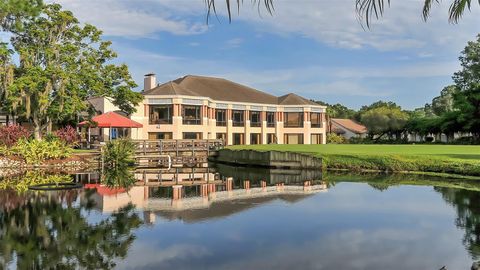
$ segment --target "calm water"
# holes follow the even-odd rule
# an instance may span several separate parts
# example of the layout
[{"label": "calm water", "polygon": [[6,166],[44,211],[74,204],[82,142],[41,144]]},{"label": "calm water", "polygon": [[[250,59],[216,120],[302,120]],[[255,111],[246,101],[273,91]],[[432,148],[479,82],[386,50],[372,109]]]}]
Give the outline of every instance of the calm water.
[{"label": "calm water", "polygon": [[[197,185],[182,188],[180,198],[175,198],[173,187],[134,187],[127,193],[120,189],[112,190],[95,185],[95,176],[77,176],[88,188],[74,191],[32,192],[0,191],[0,268],[23,269],[75,268],[108,269],[384,269],[438,269],[444,265],[451,269],[470,269],[471,264],[480,254],[480,192],[470,190],[478,188],[471,183],[451,182],[446,181],[432,182],[428,179],[415,179],[411,177],[357,176],[317,176],[319,180],[305,184],[304,178],[313,176],[309,172],[266,172],[228,168],[217,168],[212,178],[222,179],[226,176],[234,176],[231,191],[224,182],[218,181],[214,189]],[[252,179],[250,189],[245,190],[243,179]],[[424,185],[408,185],[413,180]],[[285,178],[285,186],[277,185]],[[436,183],[440,187],[433,187],[430,183]],[[259,180],[265,180],[266,188]]]}]

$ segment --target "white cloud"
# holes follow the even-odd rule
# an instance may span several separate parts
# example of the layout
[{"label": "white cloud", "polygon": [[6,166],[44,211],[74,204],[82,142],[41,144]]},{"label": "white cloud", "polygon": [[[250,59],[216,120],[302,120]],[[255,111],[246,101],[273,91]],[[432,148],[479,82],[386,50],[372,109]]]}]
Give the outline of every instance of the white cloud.
[{"label": "white cloud", "polygon": [[443,61],[428,61],[412,64],[408,62],[401,65],[393,65],[378,67],[368,67],[360,68],[337,66],[328,66],[318,65],[299,67],[252,70],[221,59],[206,60],[171,56],[139,50],[134,48],[117,46],[116,48],[123,61],[128,62],[136,81],[141,82],[144,74],[148,72],[156,72],[158,82],[165,82],[188,74],[192,74],[221,77],[259,89],[277,95],[281,95],[291,92],[297,93],[308,98],[319,99],[327,96],[387,97],[393,94],[389,89],[374,87],[367,82],[382,79],[400,78],[408,80],[441,76],[449,76],[459,68],[457,62]]},{"label": "white cloud", "polygon": [[141,1],[135,2],[112,0],[84,0],[80,1],[70,0],[56,0],[55,2],[59,3],[66,9],[71,10],[80,21],[84,23],[90,23],[102,29],[106,35],[114,36],[139,38],[140,37],[156,37],[156,33],[161,32],[167,32],[179,35],[184,35],[199,34],[205,32],[208,28],[204,22],[191,22],[185,19],[181,19],[175,14],[171,14],[168,10],[162,9],[149,10],[150,1]]},{"label": "white cloud", "polygon": [[[468,40],[472,39],[478,31],[478,18],[480,10],[475,4],[471,12],[467,12],[458,25],[448,24],[448,4],[444,3],[435,6],[427,23],[423,22],[421,18],[422,1],[392,1],[392,6],[386,10],[385,16],[378,21],[374,21],[371,30],[363,30],[356,15],[354,2],[349,0],[327,1],[319,0],[301,1],[275,0],[275,13],[271,16],[264,11],[259,14],[256,6],[252,6],[250,1],[245,1],[238,16],[234,11],[233,25],[239,21],[245,21],[252,24],[259,32],[275,33],[281,35],[299,34],[330,46],[350,49],[373,48],[380,51],[405,50],[418,50],[419,53],[424,52],[425,48],[441,50],[460,51]],[[210,25],[206,26],[206,9],[203,0],[140,0],[136,1],[120,0],[56,0],[76,14],[82,21],[92,23],[105,30],[107,35],[134,37],[149,37],[164,31],[179,35],[200,34],[218,22],[214,19],[210,20]],[[224,1],[217,1],[217,10],[223,23],[227,23]]]},{"label": "white cloud", "polygon": [[[128,255],[130,259],[124,260],[118,263],[117,269],[129,269],[152,268],[157,268],[154,266],[159,265],[166,264],[170,261],[179,260],[186,260],[194,258],[201,258],[211,254],[205,247],[191,244],[176,244],[163,249],[159,247],[153,248],[145,244],[139,243],[131,250],[130,250]],[[151,242],[149,242],[150,246]]]},{"label": "white cloud", "polygon": [[232,38],[234,39],[230,39],[226,41],[226,44],[227,48],[236,48],[240,47],[240,45],[245,41],[241,38]]}]

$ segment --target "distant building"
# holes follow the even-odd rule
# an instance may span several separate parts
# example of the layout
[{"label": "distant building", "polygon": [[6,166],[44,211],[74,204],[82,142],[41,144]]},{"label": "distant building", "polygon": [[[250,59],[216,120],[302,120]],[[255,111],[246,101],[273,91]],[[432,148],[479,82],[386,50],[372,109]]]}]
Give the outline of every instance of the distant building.
[{"label": "distant building", "polygon": [[347,139],[354,137],[364,138],[368,132],[367,128],[363,125],[353,120],[349,119],[343,119],[334,118],[330,119],[330,132],[335,133],[344,137]]},{"label": "distant building", "polygon": [[[326,128],[325,107],[292,93],[278,97],[225,79],[190,75],[160,85],[156,84],[155,74],[147,74],[144,79],[143,102],[138,106],[136,111],[130,118],[144,126],[138,129],[138,134],[131,134],[133,139],[224,139],[228,145],[247,144],[326,144]],[[90,100],[93,106],[102,113],[117,109],[101,100]]]},{"label": "distant building", "polygon": [[16,118],[3,111],[0,110],[0,126],[3,125],[12,124],[16,122]]}]

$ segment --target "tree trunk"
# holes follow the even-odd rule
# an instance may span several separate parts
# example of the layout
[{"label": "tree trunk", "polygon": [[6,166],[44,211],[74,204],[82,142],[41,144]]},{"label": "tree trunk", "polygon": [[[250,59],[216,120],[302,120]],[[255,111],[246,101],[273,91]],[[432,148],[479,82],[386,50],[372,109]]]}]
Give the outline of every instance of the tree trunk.
[{"label": "tree trunk", "polygon": [[34,116],[33,119],[34,134],[34,138],[37,140],[41,140],[42,136],[41,131],[42,130],[40,120]]},{"label": "tree trunk", "polygon": [[53,125],[52,121],[48,118],[47,123],[47,134],[50,134],[51,133],[53,128],[52,129]]}]

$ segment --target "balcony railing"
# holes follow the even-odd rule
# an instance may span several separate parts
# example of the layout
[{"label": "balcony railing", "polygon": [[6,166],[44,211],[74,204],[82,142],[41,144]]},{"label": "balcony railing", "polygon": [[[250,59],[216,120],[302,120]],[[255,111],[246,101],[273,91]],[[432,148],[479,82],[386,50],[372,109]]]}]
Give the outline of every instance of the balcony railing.
[{"label": "balcony railing", "polygon": [[167,124],[172,124],[172,119],[170,118],[168,119],[149,119],[149,123],[150,125]]},{"label": "balcony railing", "polygon": [[253,127],[261,127],[261,122],[250,122],[250,126]]},{"label": "balcony railing", "polygon": [[233,121],[233,126],[238,127],[243,127],[245,126],[245,122],[244,121],[240,121],[236,122],[238,121]]},{"label": "balcony railing", "polygon": [[217,119],[216,124],[216,126],[227,126],[227,122],[225,121],[218,121]]},{"label": "balcony railing", "polygon": [[183,124],[186,125],[201,125],[201,121],[202,123],[201,119],[185,119],[185,117],[183,120]]}]

